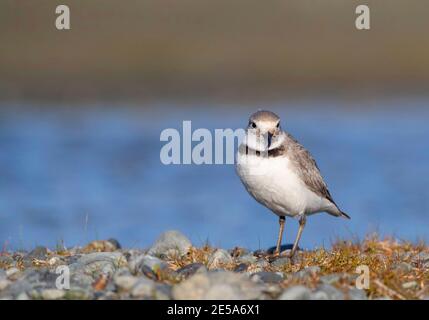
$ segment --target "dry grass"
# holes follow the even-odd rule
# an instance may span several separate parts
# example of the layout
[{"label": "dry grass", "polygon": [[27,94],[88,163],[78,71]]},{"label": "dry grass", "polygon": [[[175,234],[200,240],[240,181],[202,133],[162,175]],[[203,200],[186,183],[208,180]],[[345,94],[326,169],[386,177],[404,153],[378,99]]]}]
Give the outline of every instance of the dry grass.
[{"label": "dry grass", "polygon": [[[276,267],[271,264],[264,268],[265,271],[282,272],[286,274],[286,279],[281,285],[285,287],[302,284],[314,289],[320,282],[320,277],[331,274],[340,274],[340,280],[333,285],[347,292],[350,288],[355,287],[355,280],[361,273],[357,272],[357,267],[363,265],[368,266],[370,273],[370,286],[367,292],[368,298],[387,297],[394,299],[420,299],[429,294],[429,266],[418,258],[418,254],[424,252],[429,253],[429,247],[423,243],[415,244],[408,242],[398,241],[392,238],[379,239],[377,235],[372,235],[359,242],[343,241],[337,241],[330,250],[324,249],[299,252],[297,259],[292,263],[287,263],[280,267]],[[206,265],[210,254],[216,249],[207,245],[201,248],[191,248],[187,256],[170,260],[169,263],[174,270],[192,263],[202,263]],[[294,277],[293,275],[302,270],[313,266],[319,267],[320,271],[308,274],[304,277]],[[221,267],[227,270],[233,270],[238,266],[239,261]],[[232,256],[240,256],[239,247],[233,250]],[[401,267],[401,263],[409,267],[407,268]],[[270,260],[268,254],[265,259]],[[253,267],[249,266],[248,271]]]}]

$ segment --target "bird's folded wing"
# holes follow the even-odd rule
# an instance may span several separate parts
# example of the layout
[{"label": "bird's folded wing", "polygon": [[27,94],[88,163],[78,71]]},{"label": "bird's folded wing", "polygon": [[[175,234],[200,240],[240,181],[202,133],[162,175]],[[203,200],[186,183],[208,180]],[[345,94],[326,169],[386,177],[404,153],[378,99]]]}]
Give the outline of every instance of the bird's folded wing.
[{"label": "bird's folded wing", "polygon": [[288,148],[291,152],[288,152],[288,156],[294,165],[297,171],[298,175],[309,189],[318,195],[322,197],[327,199],[336,205],[330,194],[330,193],[322,177],[319,169],[316,162],[308,151],[295,139],[289,134]]}]

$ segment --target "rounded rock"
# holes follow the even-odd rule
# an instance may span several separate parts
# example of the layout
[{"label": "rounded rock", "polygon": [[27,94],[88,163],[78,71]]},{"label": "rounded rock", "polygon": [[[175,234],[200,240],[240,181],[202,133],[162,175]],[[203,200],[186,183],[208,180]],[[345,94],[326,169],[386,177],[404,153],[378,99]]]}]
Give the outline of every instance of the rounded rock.
[{"label": "rounded rock", "polygon": [[46,289],[41,292],[41,297],[45,300],[56,300],[64,298],[64,297],[66,293],[65,291],[56,289]]},{"label": "rounded rock", "polygon": [[228,252],[228,251],[222,249],[218,249],[212,253],[209,258],[208,261],[207,265],[208,269],[215,269],[224,266],[233,262],[233,260],[231,256]]},{"label": "rounded rock", "polygon": [[[215,299],[215,297],[226,299],[258,299],[262,294],[263,286],[251,281],[246,275],[235,273],[228,271],[218,271],[216,272],[198,273],[177,285],[173,287],[172,293],[173,299],[183,300],[192,299],[190,300],[201,299]],[[227,294],[229,298],[225,298]]]},{"label": "rounded rock", "polygon": [[280,295],[278,299],[281,300],[310,300],[312,295],[310,290],[306,287],[301,285],[296,285],[298,286],[294,286],[287,289]]},{"label": "rounded rock", "polygon": [[188,238],[178,231],[167,231],[160,235],[160,236],[148,251],[148,255],[153,255],[159,257],[171,257],[182,256],[186,254],[189,250],[192,244]]}]

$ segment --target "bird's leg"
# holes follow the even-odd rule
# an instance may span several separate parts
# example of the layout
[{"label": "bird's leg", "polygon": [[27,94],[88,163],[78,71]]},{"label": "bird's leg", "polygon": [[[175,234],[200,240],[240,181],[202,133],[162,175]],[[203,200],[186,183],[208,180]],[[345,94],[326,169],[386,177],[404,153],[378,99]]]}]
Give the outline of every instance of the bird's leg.
[{"label": "bird's leg", "polygon": [[290,254],[290,258],[292,258],[293,257],[298,246],[298,243],[301,237],[303,229],[304,229],[306,222],[306,216],[304,215],[302,215],[299,220],[299,229],[293,246],[292,250]]},{"label": "bird's leg", "polygon": [[276,250],[274,251],[274,255],[277,256],[280,254],[280,250],[282,238],[283,233],[284,229],[285,221],[285,216],[280,216],[279,219],[279,232],[277,241]]}]

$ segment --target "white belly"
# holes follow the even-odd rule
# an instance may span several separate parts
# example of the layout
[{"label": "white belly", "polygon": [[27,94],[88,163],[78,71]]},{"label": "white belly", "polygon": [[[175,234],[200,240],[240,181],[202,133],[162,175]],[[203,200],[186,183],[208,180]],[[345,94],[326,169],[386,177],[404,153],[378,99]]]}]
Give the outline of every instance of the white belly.
[{"label": "white belly", "polygon": [[236,169],[240,178],[247,190],[256,200],[270,209],[277,215],[293,216],[305,214],[310,214],[323,211],[330,205],[327,200],[319,196],[307,188],[306,186],[292,169],[289,160],[285,157],[265,158],[252,155],[243,155],[237,154],[237,164]]}]

